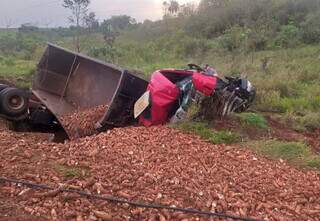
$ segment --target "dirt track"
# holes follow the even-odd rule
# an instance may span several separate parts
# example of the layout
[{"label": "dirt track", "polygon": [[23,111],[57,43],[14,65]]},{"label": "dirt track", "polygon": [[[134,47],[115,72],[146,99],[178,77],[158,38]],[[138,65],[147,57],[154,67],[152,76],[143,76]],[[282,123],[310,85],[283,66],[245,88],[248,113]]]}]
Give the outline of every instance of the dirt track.
[{"label": "dirt track", "polygon": [[[275,162],[256,155],[249,151],[221,145],[211,145],[194,136],[181,133],[168,127],[115,129],[109,132],[62,144],[49,143],[44,135],[17,134],[4,130],[0,131],[0,176],[22,179],[54,186],[61,182],[68,187],[81,189],[94,193],[110,195],[128,199],[199,209],[205,211],[214,211],[273,220],[320,220],[320,175],[315,172],[298,170],[280,162]],[[0,220],[18,220],[17,217],[31,217],[23,220],[101,220],[102,215],[107,220],[211,220],[206,217],[199,217],[165,211],[137,209],[124,205],[116,205],[99,201],[93,201],[69,194],[48,194],[42,191],[36,191],[8,185],[0,187]]]}]

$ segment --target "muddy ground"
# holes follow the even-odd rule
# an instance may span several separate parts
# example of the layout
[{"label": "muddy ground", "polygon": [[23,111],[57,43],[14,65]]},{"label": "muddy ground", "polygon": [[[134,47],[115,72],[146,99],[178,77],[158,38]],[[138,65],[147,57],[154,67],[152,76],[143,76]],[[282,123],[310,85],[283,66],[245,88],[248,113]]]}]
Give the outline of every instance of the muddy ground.
[{"label": "muddy ground", "polygon": [[[0,176],[26,180],[56,187],[63,184],[65,187],[77,189],[92,193],[138,201],[211,211],[270,220],[320,220],[320,176],[318,172],[301,170],[289,166],[284,162],[271,161],[248,150],[230,146],[209,144],[195,136],[183,133],[168,127],[132,127],[117,129],[75,141],[69,141],[62,144],[50,143],[48,135],[9,132],[2,123],[0,134]],[[135,208],[127,205],[114,204],[82,198],[77,195],[64,193],[56,194],[5,184],[0,184],[0,220],[161,220],[224,220],[161,210]]]}]

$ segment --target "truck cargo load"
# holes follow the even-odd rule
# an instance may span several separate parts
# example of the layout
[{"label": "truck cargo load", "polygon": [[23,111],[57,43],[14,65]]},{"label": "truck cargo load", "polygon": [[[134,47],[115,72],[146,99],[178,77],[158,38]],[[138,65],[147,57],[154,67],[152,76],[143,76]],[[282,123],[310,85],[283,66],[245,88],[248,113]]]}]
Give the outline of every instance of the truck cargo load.
[{"label": "truck cargo load", "polygon": [[109,128],[128,125],[134,122],[133,111],[133,106],[138,99],[146,90],[148,82],[114,65],[99,61],[78,53],[75,53],[49,43],[40,61],[34,79],[32,87],[32,92],[50,111],[57,119],[63,127],[71,139],[93,134],[94,133]]}]

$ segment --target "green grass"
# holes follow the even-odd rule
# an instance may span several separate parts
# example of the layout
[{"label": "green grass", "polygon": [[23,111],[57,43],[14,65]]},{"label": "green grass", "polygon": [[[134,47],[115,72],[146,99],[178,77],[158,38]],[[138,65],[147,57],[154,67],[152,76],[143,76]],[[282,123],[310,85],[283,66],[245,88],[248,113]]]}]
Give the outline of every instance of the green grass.
[{"label": "green grass", "polygon": [[313,132],[320,128],[320,116],[318,112],[309,112],[298,115],[289,112],[283,115],[276,115],[277,119],[282,123],[290,127],[299,132],[308,132],[306,131]]},{"label": "green grass", "polygon": [[223,131],[214,131],[209,139],[210,142],[216,144],[230,144],[237,143],[241,141],[241,139],[240,135],[236,134],[235,132],[227,131],[221,130]]},{"label": "green grass", "polygon": [[311,168],[320,169],[320,157],[314,157],[306,161],[306,166],[310,167]]},{"label": "green grass", "polygon": [[298,160],[310,155],[311,154],[310,150],[305,144],[301,143],[293,142],[288,142],[270,141],[266,143],[265,143],[260,150],[263,153],[272,158],[277,159],[281,158],[282,159],[290,161]]},{"label": "green grass", "polygon": [[[319,99],[320,93],[320,64],[319,60],[320,52],[320,45],[304,46],[291,49],[269,50],[247,54],[241,53],[235,54],[233,60],[231,54],[215,52],[205,57],[203,63],[213,64],[217,69],[221,73],[227,74],[232,72],[245,73],[257,88],[257,97],[256,108],[266,110],[278,110],[284,112],[295,112],[295,113],[311,111],[316,112],[320,111]],[[265,73],[262,69],[262,60],[267,57],[269,58],[268,73]]]},{"label": "green grass", "polygon": [[87,169],[78,167],[72,167],[59,164],[57,164],[53,165],[53,167],[56,171],[60,173],[67,179],[78,178],[83,177],[83,170],[86,176],[90,175],[89,171]]},{"label": "green grass", "polygon": [[0,78],[5,79],[12,81],[18,85],[16,86],[25,87],[30,87],[31,85],[31,81],[33,73],[34,74],[36,66],[36,62],[34,61],[30,61],[22,60],[14,58],[8,58],[0,57]]},{"label": "green grass", "polygon": [[206,123],[198,122],[185,122],[172,126],[183,131],[190,132],[191,132],[210,142],[210,143],[217,144],[230,144],[237,143],[241,141],[241,136],[236,133],[229,131],[215,131],[211,128]]},{"label": "green grass", "polygon": [[1,60],[0,58],[0,75],[4,77],[17,77],[30,76],[30,75],[35,68],[36,64],[35,61],[17,60],[13,58],[8,58]]},{"label": "green grass", "polygon": [[314,153],[313,152],[308,145],[298,142],[287,142],[275,140],[266,140],[262,141],[251,141],[243,145],[243,146],[252,148],[254,150],[272,159],[277,160],[281,159],[286,160],[289,164],[305,168],[320,169],[320,156]]},{"label": "green grass", "polygon": [[267,121],[262,115],[254,113],[241,113],[236,115],[236,117],[238,117],[241,123],[258,128],[262,129],[266,129],[268,128]]},{"label": "green grass", "polygon": [[318,113],[310,112],[303,116],[298,122],[299,124],[303,126],[303,128],[304,128],[309,131],[314,131],[319,128],[320,128],[320,114]]}]

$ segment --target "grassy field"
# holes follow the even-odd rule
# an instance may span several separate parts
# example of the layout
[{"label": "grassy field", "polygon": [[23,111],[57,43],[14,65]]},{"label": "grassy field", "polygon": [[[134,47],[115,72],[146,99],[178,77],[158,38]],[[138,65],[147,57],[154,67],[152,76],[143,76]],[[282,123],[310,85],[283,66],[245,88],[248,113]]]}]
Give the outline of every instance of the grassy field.
[{"label": "grassy field", "polygon": [[28,60],[24,60],[13,58],[6,58],[0,57],[0,79],[11,81],[12,83],[16,84],[21,87],[30,87],[31,85],[32,75],[34,74],[36,67],[36,61]]}]

